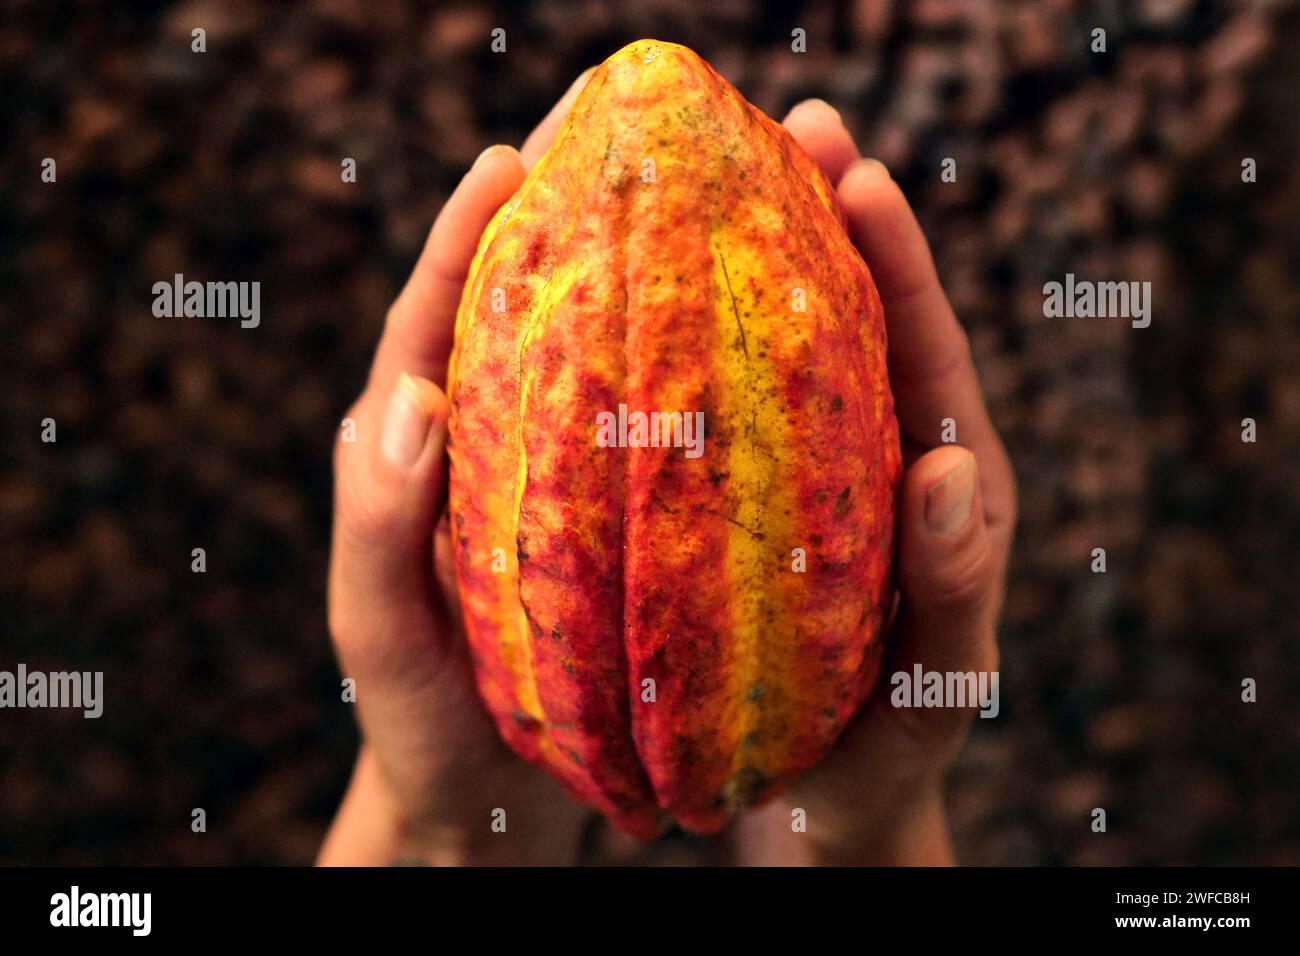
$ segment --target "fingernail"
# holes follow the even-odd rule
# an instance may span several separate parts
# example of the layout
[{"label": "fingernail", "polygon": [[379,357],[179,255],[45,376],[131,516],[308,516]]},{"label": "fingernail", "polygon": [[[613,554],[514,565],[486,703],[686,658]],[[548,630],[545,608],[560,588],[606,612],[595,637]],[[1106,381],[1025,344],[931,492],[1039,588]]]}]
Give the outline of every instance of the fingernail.
[{"label": "fingernail", "polygon": [[840,125],[844,126],[842,115],[834,106],[824,99],[814,97],[800,102],[796,108],[816,105],[828,110],[833,114]]},{"label": "fingernail", "polygon": [[410,468],[419,458],[427,441],[430,429],[441,403],[441,392],[432,381],[402,372],[387,406],[381,442],[383,455],[393,464],[404,469]]},{"label": "fingernail", "polygon": [[492,144],[483,150],[476,158],[470,169],[472,169],[480,165],[481,162],[491,153],[502,146],[504,144]]},{"label": "fingernail", "polygon": [[940,535],[951,535],[964,526],[972,510],[977,472],[974,455],[966,453],[962,460],[927,491],[924,510],[926,524],[931,532]]},{"label": "fingernail", "polygon": [[594,72],[596,67],[588,67],[572,82],[565,95],[581,90]]},{"label": "fingernail", "polygon": [[856,160],[851,164],[850,169],[854,167],[876,170],[883,174],[885,177],[889,178],[890,174],[888,169],[883,162],[873,157],[863,157]]}]

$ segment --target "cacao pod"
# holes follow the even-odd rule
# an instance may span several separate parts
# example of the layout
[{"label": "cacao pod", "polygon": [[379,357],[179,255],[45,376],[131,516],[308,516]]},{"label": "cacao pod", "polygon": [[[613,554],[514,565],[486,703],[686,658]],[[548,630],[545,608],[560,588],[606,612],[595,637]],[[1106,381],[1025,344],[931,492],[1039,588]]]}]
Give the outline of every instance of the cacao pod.
[{"label": "cacao pod", "polygon": [[628,833],[653,838],[671,819],[696,832],[717,832],[732,812],[761,801],[821,758],[868,695],[879,673],[884,622],[891,606],[895,498],[901,467],[881,304],[868,270],[850,241],[832,186],[802,148],[694,53],[682,46],[649,40],[630,44],[594,71],[551,146],[483,234],[461,299],[450,371],[450,508],[458,589],[480,694],[506,742]]}]

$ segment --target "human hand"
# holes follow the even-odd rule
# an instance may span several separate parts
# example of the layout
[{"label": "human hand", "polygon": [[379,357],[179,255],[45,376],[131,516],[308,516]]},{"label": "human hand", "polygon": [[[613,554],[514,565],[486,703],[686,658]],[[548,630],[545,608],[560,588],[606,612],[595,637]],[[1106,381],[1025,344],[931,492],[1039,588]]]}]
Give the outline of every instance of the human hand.
[{"label": "human hand", "polygon": [[[945,864],[953,861],[941,791],[942,776],[964,740],[973,709],[891,707],[888,675],[921,664],[926,672],[992,672],[998,667],[995,627],[1001,608],[1016,511],[1015,479],[1008,458],[984,405],[967,339],[940,284],[927,243],[902,192],[881,163],[862,158],[836,110],[815,99],[797,105],[783,123],[837,187],[853,239],[868,265],[882,300],[888,338],[888,362],[906,464],[899,502],[898,563],[899,603],[878,688],[824,761],[769,805],[735,822],[731,834],[736,862],[755,864],[853,863]],[[941,420],[953,418],[963,445],[940,443]],[[793,809],[805,810],[807,832],[792,832]]]},{"label": "human hand", "polygon": [[[481,229],[547,147],[586,77],[585,73],[517,153],[497,146],[483,155],[440,215],[409,285],[393,306],[367,389],[353,410],[360,441],[349,451],[340,445],[338,512],[331,575],[331,628],[347,672],[371,685],[372,701],[358,704],[366,742],[347,798],[320,857],[326,862],[386,862],[406,846],[433,862],[471,860],[486,850],[487,814],[503,792],[525,796],[519,805],[557,813],[564,819],[518,828],[557,837],[540,855],[515,847],[515,858],[569,858],[584,815],[550,781],[505,751],[474,695],[466,651],[450,624],[455,603],[444,524],[431,550],[429,530],[441,500],[446,399],[430,382],[406,383],[387,414],[429,424],[416,460],[395,478],[384,440],[362,441],[362,422],[376,422],[381,397],[392,392],[401,370],[442,382],[461,285]],[[982,402],[964,336],[938,283],[924,239],[901,193],[880,164],[860,158],[835,111],[817,102],[797,106],[785,123],[838,187],[855,241],[870,264],[884,303],[890,338],[890,370],[909,464],[900,503],[900,582],[903,598],[886,673],[921,661],[928,670],[994,670],[997,664],[993,628],[1000,606],[1015,509],[1014,477]],[[896,710],[878,693],[824,762],[771,806],[739,822],[733,834],[740,862],[943,862],[951,859],[939,790],[941,776],[964,736],[970,712]],[[942,417],[956,420],[972,451],[952,446],[934,448]],[[807,810],[808,834],[789,832],[791,806]],[[439,583],[420,572],[432,559]]]},{"label": "human hand", "polygon": [[[363,744],[347,793],[318,857],[322,865],[383,865],[399,859],[435,864],[574,862],[586,811],[567,797],[557,783],[507,750],[477,697],[467,646],[460,631],[447,525],[439,520],[444,504],[448,402],[442,391],[462,286],[480,236],[491,216],[514,194],[530,167],[545,151],[589,73],[584,73],[519,150],[497,145],[482,153],[439,213],[409,281],[389,311],[365,389],[345,417],[355,423],[355,442],[338,441],[334,458],[335,486],[333,537],[328,585],[329,627],[344,676],[355,679]],[[507,810],[506,832],[492,831],[494,808]]]}]

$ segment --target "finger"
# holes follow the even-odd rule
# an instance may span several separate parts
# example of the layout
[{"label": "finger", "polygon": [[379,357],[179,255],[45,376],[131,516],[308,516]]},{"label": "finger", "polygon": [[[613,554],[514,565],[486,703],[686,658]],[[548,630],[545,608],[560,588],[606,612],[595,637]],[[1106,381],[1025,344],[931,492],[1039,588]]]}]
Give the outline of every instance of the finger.
[{"label": "finger", "polygon": [[992,667],[995,651],[990,610],[999,580],[980,500],[979,468],[976,456],[961,446],[948,445],[925,454],[906,476],[900,500],[899,581],[905,630],[898,652],[901,664],[924,663],[927,669],[960,671]]},{"label": "finger", "polygon": [[446,365],[453,341],[455,316],[466,276],[480,237],[489,220],[515,192],[525,176],[518,154],[511,146],[494,145],[480,155],[446,203],[432,227],[413,273],[389,312],[367,387],[380,396],[387,395],[403,370],[441,384],[445,383]]},{"label": "finger", "polygon": [[938,444],[945,418],[955,422],[957,439],[973,450],[979,460],[987,519],[1000,546],[1008,548],[1014,517],[1014,477],[1006,453],[986,410],[967,339],[940,284],[928,244],[902,192],[883,165],[872,159],[856,161],[846,172],[838,188],[853,239],[868,264],[880,294],[887,326],[889,371],[900,423],[906,437],[928,449]]},{"label": "finger", "polygon": [[448,401],[433,382],[403,373],[377,413],[375,427],[359,421],[356,444],[339,443],[335,456],[335,509],[329,581],[329,626],[346,673],[364,672],[367,677],[385,682],[400,677],[408,651],[429,642],[435,626],[431,558],[433,530],[442,491]]},{"label": "finger", "polygon": [[339,445],[335,460],[336,494],[328,590],[329,629],[343,674],[355,681],[355,699],[363,735],[373,744],[384,775],[408,807],[424,796],[431,763],[470,745],[482,757],[495,739],[489,719],[475,698],[474,681],[466,644],[457,640],[437,591],[433,564],[434,528],[440,514],[445,481],[448,399],[433,382],[401,373],[393,389],[375,401],[357,423],[358,442]]},{"label": "finger", "polygon": [[863,797],[863,768],[871,768],[866,787],[883,806],[899,806],[913,799],[919,784],[933,785],[954,754],[973,715],[972,708],[897,706],[914,701],[916,670],[944,675],[974,673],[986,673],[984,688],[989,689],[998,662],[993,622],[999,575],[982,506],[977,458],[965,448],[948,445],[923,455],[905,475],[899,501],[898,575],[902,602],[892,641],[874,693],[840,740],[819,784],[835,804],[845,805]]},{"label": "finger", "polygon": [[891,382],[907,406],[921,413],[914,424],[918,440],[937,437],[938,425],[929,413],[939,408],[962,418],[973,418],[982,405],[966,337],[951,308],[939,282],[929,247],[900,189],[880,162],[867,158],[852,165],[838,187],[854,240],[870,268],[884,307],[888,335]]},{"label": "finger", "polygon": [[859,158],[860,154],[838,111],[823,99],[809,99],[796,104],[782,122],[793,137],[818,164],[831,183],[837,184],[850,164]]},{"label": "finger", "polygon": [[[906,675],[914,684],[918,667],[923,674],[940,673],[947,687],[947,674],[976,674],[976,690],[984,673],[983,691],[991,690],[998,661],[994,627],[999,574],[980,501],[980,485],[975,455],[959,446],[946,446],[923,456],[906,476],[900,500],[899,580],[902,599],[896,645],[891,649],[877,691],[869,702],[867,712],[851,727],[848,739],[859,759],[887,768],[900,781],[912,781],[946,765],[980,702],[978,694],[963,707],[896,706],[895,696],[901,686],[894,675]],[[914,690],[903,696],[912,701]]]},{"label": "finger", "polygon": [[525,169],[530,170],[549,148],[555,138],[562,123],[593,72],[595,68],[589,68],[581,73],[565,93],[527,138],[519,152]]}]

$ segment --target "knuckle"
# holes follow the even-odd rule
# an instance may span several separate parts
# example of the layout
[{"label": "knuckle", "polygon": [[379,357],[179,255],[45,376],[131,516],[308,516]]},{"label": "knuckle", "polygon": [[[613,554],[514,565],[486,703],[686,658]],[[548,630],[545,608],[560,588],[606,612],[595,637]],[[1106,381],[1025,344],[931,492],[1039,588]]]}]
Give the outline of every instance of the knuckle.
[{"label": "knuckle", "polygon": [[336,477],[336,522],[345,547],[372,549],[393,540],[401,528],[404,516],[400,501],[393,495],[383,494],[381,485],[368,475],[368,466],[362,461],[354,468],[343,469]]},{"label": "knuckle", "polygon": [[969,336],[954,317],[952,323],[954,327],[939,346],[896,368],[891,368],[891,378],[897,378],[900,385],[904,387],[920,383],[932,383],[936,389],[970,374],[973,369],[973,356]]},{"label": "knuckle", "polygon": [[[356,441],[362,401],[359,397],[349,407],[339,419],[334,434],[332,453],[332,467],[336,478],[342,474],[347,464],[346,456],[352,451],[360,447],[360,443]],[[350,428],[346,427],[348,422],[352,423]]]},{"label": "knuckle", "polygon": [[339,518],[340,529],[350,545],[371,548],[393,539],[400,527],[400,511],[382,500],[376,495],[358,494],[355,490],[355,483],[347,483],[343,489]]},{"label": "knuckle", "polygon": [[994,577],[992,554],[986,543],[959,555],[953,563],[939,575],[926,601],[939,609],[951,612],[968,612],[981,607],[991,594]]},{"label": "knuckle", "polygon": [[375,640],[381,633],[383,615],[352,587],[336,586],[333,574],[326,601],[326,625],[333,649],[339,664],[348,676],[355,676],[358,670],[372,670],[378,654],[382,653],[382,641]]},{"label": "knuckle", "polygon": [[355,620],[355,616],[338,593],[337,588],[331,588],[327,601],[327,628],[336,651],[341,661],[346,662],[352,658],[352,652],[357,645],[361,630]]},{"label": "knuckle", "polygon": [[997,643],[995,634],[989,634],[986,639],[980,641],[976,651],[973,670],[977,673],[993,674],[998,672],[1000,667],[1000,653]]},{"label": "knuckle", "polygon": [[405,311],[404,302],[407,292],[403,287],[385,312],[382,330],[382,335],[386,336],[399,325]]},{"label": "knuckle", "polygon": [[1008,465],[1008,472],[1012,475],[1009,486],[1009,499],[1007,508],[1006,531],[1008,542],[1014,538],[1019,524],[1020,514],[1019,497],[1017,483],[1013,470]]},{"label": "knuckle", "polygon": [[971,708],[934,708],[928,709],[889,707],[896,733],[895,738],[900,745],[900,758],[907,760],[944,763],[954,755],[975,716]]},{"label": "knuckle", "polygon": [[1000,439],[996,441],[995,450],[989,472],[993,480],[993,492],[986,496],[986,510],[991,513],[991,518],[1004,528],[1009,536],[1013,535],[1019,519],[1019,485],[1017,476],[1004,443]]}]

